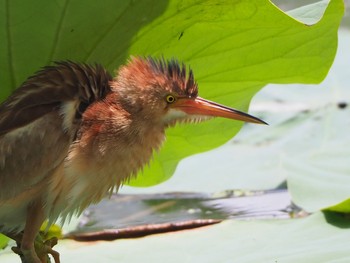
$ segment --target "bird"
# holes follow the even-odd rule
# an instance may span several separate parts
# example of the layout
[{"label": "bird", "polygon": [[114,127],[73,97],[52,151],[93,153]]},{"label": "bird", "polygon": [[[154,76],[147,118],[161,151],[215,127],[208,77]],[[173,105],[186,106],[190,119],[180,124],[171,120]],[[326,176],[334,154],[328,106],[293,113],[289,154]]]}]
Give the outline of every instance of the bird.
[{"label": "bird", "polygon": [[31,263],[46,262],[49,254],[59,263],[59,254],[51,248],[56,242],[47,241],[37,245],[39,228],[46,219],[51,224],[59,220],[63,222],[73,215],[80,214],[88,205],[98,202],[107,195],[138,174],[142,167],[148,164],[154,153],[160,149],[165,140],[165,130],[179,123],[197,122],[216,117],[220,117],[254,123],[267,124],[260,119],[241,111],[198,97],[198,85],[194,78],[193,71],[183,63],[174,58],[169,59],[146,56],[129,57],[125,64],[119,67],[114,77],[100,64],[88,64],[69,61],[60,61],[44,67],[26,80],[0,106],[0,232],[15,240],[18,244],[13,250],[21,256],[22,262]]}]

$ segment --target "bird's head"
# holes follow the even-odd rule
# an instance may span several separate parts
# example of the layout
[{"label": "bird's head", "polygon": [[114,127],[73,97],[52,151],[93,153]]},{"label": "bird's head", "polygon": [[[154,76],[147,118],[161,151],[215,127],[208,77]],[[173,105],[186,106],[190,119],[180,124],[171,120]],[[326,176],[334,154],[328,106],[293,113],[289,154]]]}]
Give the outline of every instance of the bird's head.
[{"label": "bird's head", "polygon": [[144,58],[138,57],[134,57],[124,66],[119,69],[117,77],[112,81],[111,86],[114,92],[118,95],[118,99],[125,109],[132,113],[137,114],[148,121],[161,123],[165,126],[171,126],[178,122],[195,122],[207,119],[213,117],[221,117],[248,122],[266,124],[265,122],[255,117],[240,111],[209,101],[198,96],[198,86],[194,79],[192,69],[187,72],[186,66],[173,59],[168,61],[162,59],[156,60],[150,57]]}]

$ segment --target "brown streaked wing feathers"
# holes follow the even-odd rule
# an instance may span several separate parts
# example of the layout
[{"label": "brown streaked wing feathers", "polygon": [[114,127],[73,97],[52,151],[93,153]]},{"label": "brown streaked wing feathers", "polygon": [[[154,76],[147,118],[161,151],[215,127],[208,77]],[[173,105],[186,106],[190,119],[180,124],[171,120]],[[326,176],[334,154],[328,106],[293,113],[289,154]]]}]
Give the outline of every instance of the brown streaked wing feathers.
[{"label": "brown streaked wing feathers", "polygon": [[50,112],[56,109],[63,102],[76,100],[87,105],[91,104],[92,102],[103,98],[110,90],[109,83],[112,79],[111,75],[100,65],[91,66],[84,64],[79,64],[68,61],[64,62],[56,62],[54,66],[49,66],[45,67],[34,75],[26,80],[18,89],[14,91],[12,95],[0,105],[0,136],[14,129],[24,126]]}]

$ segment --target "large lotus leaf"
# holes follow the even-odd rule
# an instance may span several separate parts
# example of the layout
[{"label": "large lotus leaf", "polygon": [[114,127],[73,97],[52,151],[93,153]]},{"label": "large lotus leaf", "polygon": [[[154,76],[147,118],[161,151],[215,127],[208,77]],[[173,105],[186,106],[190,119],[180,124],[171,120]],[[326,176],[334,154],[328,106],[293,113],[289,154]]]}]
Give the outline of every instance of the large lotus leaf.
[{"label": "large lotus leaf", "polygon": [[[0,91],[0,97],[4,98],[10,91],[41,66],[48,64],[52,61],[66,59],[90,62],[100,62],[110,69],[116,68],[126,60],[129,55],[150,55],[179,58],[191,66],[198,82],[201,96],[244,110],[248,108],[249,101],[256,92],[267,83],[289,83],[293,82],[314,83],[320,82],[326,75],[332,63],[337,45],[337,29],[343,13],[343,2],[339,0],[332,0],[323,14],[326,1],[294,11],[294,15],[310,22],[310,17],[320,21],[313,25],[307,25],[288,16],[268,1],[264,0],[253,1],[243,0],[235,2],[229,1],[126,1],[84,1],[84,5],[76,1],[25,2],[24,1],[0,1],[0,20],[4,26],[0,30],[1,39],[5,39],[0,48],[0,71],[2,75],[2,87]],[[150,185],[161,182],[171,176],[179,160],[186,156],[218,146],[233,136],[242,125],[238,122],[217,119],[195,126],[179,126],[167,132],[168,140],[164,148],[133,185]]]},{"label": "large lotus leaf", "polygon": [[[205,7],[197,14],[191,5],[184,12],[180,12],[182,5],[177,6],[176,14],[171,12],[160,22],[156,20],[140,32],[135,43],[131,47],[131,53],[142,54],[151,50],[151,54],[170,56],[177,53],[184,61],[189,61],[196,74],[202,96],[242,109],[246,109],[252,96],[267,83],[289,83],[294,82],[313,83],[321,81],[327,73],[335,54],[331,47],[335,47],[337,41],[336,36],[337,27],[342,13],[342,3],[330,2],[328,7],[321,21],[312,26],[307,26],[289,17],[269,3],[264,1],[240,1],[238,5],[216,6],[210,6],[210,10],[217,10],[220,14],[214,22]],[[132,185],[149,185],[161,182],[173,173],[179,160],[185,156],[208,150],[225,142],[237,132],[242,124],[220,119],[194,126],[188,125],[168,130],[167,134],[168,140],[161,152],[144,172]],[[292,11],[292,14],[308,21],[319,19],[326,2],[315,4]],[[159,36],[157,32],[163,24],[170,26],[175,23],[173,19],[178,19],[184,24],[180,34],[174,32]],[[192,26],[186,23],[190,13],[195,22]],[[142,42],[152,43],[143,47]],[[335,28],[330,29],[332,23]],[[204,43],[202,37],[206,35]],[[328,68],[323,68],[326,63]]]},{"label": "large lotus leaf", "polygon": [[[350,111],[349,107],[343,108],[339,108],[332,98],[330,103],[325,105],[317,111],[312,112],[308,119],[303,121],[295,120],[295,124],[299,124],[299,133],[304,130],[305,136],[299,136],[300,140],[294,143],[305,149],[294,156],[291,155],[283,159],[288,177],[288,187],[296,203],[309,211],[315,211],[329,207],[332,210],[350,213],[349,190],[350,176],[349,153],[350,139],[348,131],[350,126],[348,118]],[[350,96],[343,96],[341,100],[348,100]],[[336,91],[342,93],[338,86]]]},{"label": "large lotus leaf", "polygon": [[350,90],[348,86],[348,79],[350,64],[350,31],[342,29],[339,33],[339,47],[334,63],[325,80],[319,85],[294,84],[284,88],[282,84],[268,85],[253,98],[252,114],[258,114],[269,121],[271,125],[267,130],[264,126],[250,124],[243,127],[239,134],[230,142],[215,150],[189,157],[181,161],[173,177],[169,180],[161,184],[143,189],[129,187],[125,187],[120,191],[130,193],[154,193],[176,191],[219,192],[228,189],[251,189],[256,190],[277,188],[287,180],[289,190],[295,204],[310,212],[326,209],[341,212],[350,212],[350,195],[349,191],[350,179],[350,164],[349,160],[350,152],[350,119],[346,116],[350,116]]},{"label": "large lotus leaf", "polygon": [[350,212],[349,190],[350,178],[350,165],[349,160],[350,150],[350,137],[348,131],[350,127],[350,122],[347,117],[350,113],[349,105],[350,93],[347,85],[350,53],[349,51],[350,35],[346,29],[340,32],[339,52],[327,79],[321,85],[319,91],[315,90],[307,92],[307,87],[304,92],[302,86],[298,89],[304,94],[304,98],[294,98],[294,103],[308,105],[308,111],[297,113],[290,123],[291,128],[283,142],[287,142],[284,148],[284,157],[281,161],[288,177],[288,187],[295,203],[310,211],[316,211],[322,209],[328,209],[341,212]]}]

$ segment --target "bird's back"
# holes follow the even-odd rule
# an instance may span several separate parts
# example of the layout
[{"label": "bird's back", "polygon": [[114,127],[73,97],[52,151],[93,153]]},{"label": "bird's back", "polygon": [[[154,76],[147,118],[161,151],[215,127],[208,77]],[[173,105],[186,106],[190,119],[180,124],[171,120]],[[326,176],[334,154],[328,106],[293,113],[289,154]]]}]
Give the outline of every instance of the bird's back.
[{"label": "bird's back", "polygon": [[111,77],[102,67],[98,66],[91,67],[86,65],[81,65],[70,62],[61,62],[53,66],[47,67],[31,77],[6,100],[0,106],[0,227],[15,228],[25,217],[25,206],[36,196],[46,195],[47,187],[52,175],[62,165],[68,153],[69,148],[75,138],[80,126],[81,117],[85,109],[92,103],[103,98],[110,89],[109,84]]}]

